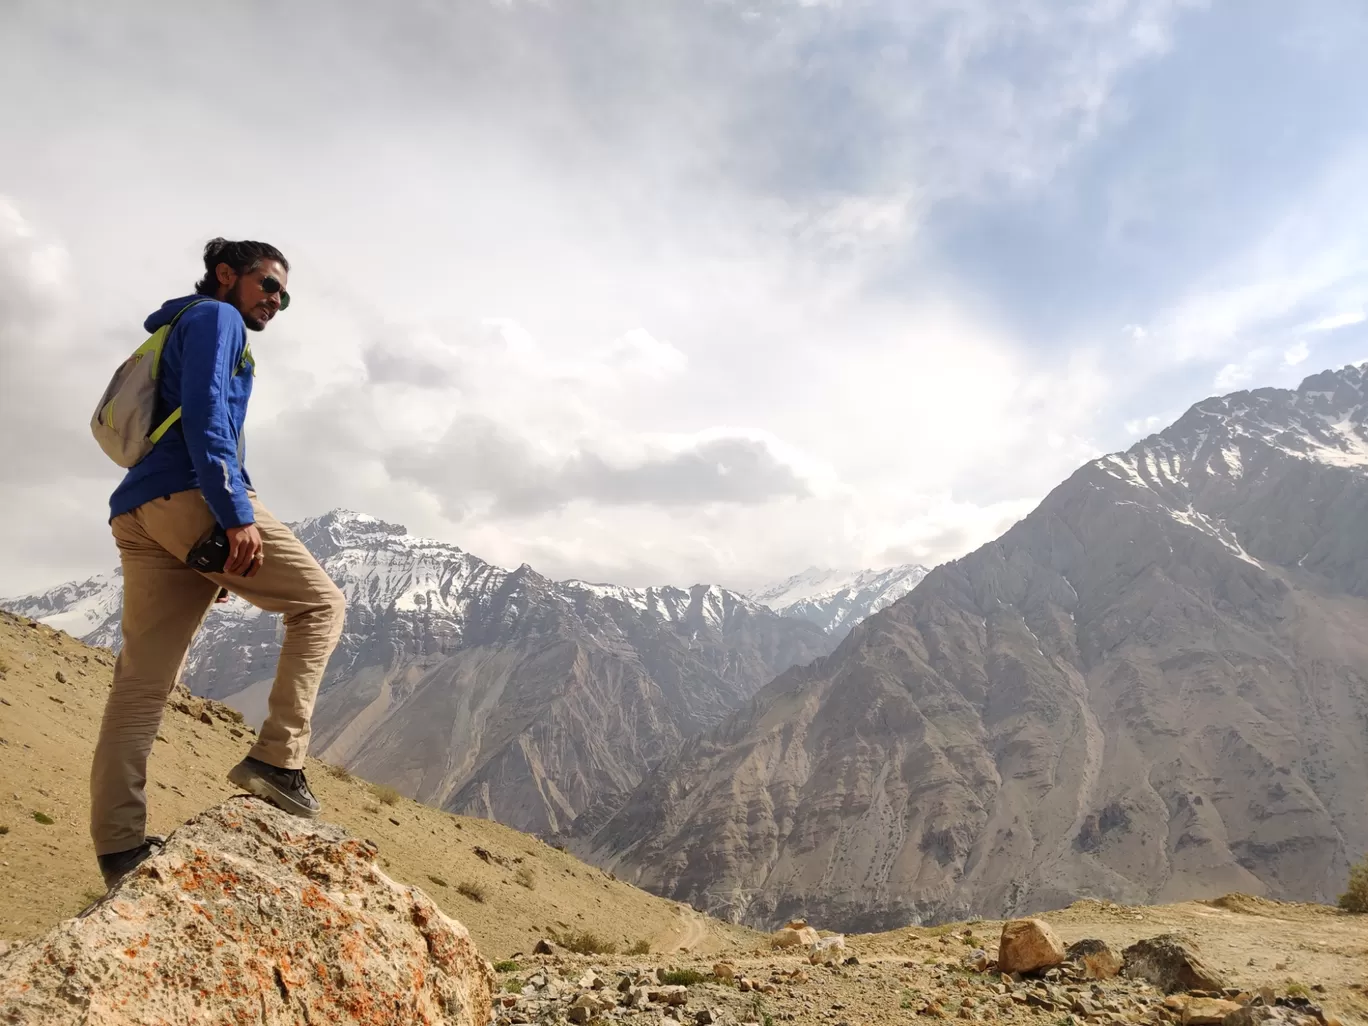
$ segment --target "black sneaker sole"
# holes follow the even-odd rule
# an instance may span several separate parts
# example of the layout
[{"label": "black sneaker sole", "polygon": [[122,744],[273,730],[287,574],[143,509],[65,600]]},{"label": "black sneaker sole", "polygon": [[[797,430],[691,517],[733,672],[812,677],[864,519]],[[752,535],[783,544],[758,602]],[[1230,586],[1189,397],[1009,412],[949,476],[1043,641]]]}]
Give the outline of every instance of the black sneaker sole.
[{"label": "black sneaker sole", "polygon": [[101,875],[106,887],[106,892],[111,891],[126,877],[146,861],[158,853],[165,843],[165,838],[153,835],[147,837],[141,852],[133,861],[117,869],[101,870]]},{"label": "black sneaker sole", "polygon": [[312,808],[300,802],[287,792],[283,791],[245,762],[241,762],[228,771],[227,780],[256,797],[260,798],[297,817],[307,819],[317,819],[321,813],[321,808]]}]

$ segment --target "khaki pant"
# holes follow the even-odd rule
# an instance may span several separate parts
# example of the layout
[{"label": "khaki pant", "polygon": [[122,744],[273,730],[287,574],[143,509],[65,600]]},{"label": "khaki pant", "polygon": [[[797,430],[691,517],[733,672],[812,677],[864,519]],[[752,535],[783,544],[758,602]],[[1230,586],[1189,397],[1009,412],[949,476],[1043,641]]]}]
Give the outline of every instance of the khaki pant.
[{"label": "khaki pant", "polygon": [[285,636],[268,705],[268,715],[250,755],[273,766],[290,769],[303,767],[310,733],[310,720],[319,685],[343,626],[345,597],[299,540],[252,496],[257,527],[263,539],[264,564],[253,577],[199,574],[183,563],[190,549],[211,532],[215,521],[199,490],[191,490],[154,500],[114,519],[111,526],[121,557],[123,584],[122,645],[93,760],[91,779],[91,831],[97,855],[127,850],[143,843],[146,820],[146,769],[166,701],[184,663],[189,646],[221,586],[266,611],[284,615]]}]

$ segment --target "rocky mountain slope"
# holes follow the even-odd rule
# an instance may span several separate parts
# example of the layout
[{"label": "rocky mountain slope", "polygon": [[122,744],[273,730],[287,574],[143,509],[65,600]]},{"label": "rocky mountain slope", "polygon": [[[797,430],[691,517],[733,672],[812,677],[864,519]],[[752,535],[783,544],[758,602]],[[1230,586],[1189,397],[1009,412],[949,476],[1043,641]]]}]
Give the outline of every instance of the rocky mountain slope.
[{"label": "rocky mountain slope", "polygon": [[771,586],[752,592],[749,597],[783,615],[800,617],[818,625],[829,634],[842,636],[856,624],[908,594],[930,572],[919,564],[907,564],[879,570],[841,571],[829,569],[812,568]]},{"label": "rocky mountain slope", "polygon": [[[444,911],[466,925],[482,954],[494,960],[529,951],[546,933],[591,933],[623,948],[646,943],[654,951],[722,952],[755,942],[755,934],[704,918],[686,906],[649,895],[541,841],[486,819],[454,815],[425,806],[310,758],[306,767],[310,784],[323,805],[323,819],[379,846],[376,863],[388,876],[404,884],[422,887]],[[110,651],[88,647],[44,625],[0,613],[0,865],[0,955],[9,941],[35,936],[80,911],[104,893],[88,836],[88,771],[114,661]],[[236,793],[224,776],[253,743],[253,729],[222,704],[192,697],[181,688],[168,705],[149,767],[149,830],[163,835]]]},{"label": "rocky mountain slope", "polygon": [[716,728],[692,740],[648,777],[627,805],[584,844],[597,861],[633,882],[741,922],[768,925],[798,913],[846,930],[1044,909],[1088,894],[1141,904],[1237,891],[1319,901],[1337,895],[1349,864],[1368,846],[1368,485],[1368,384],[1362,367],[1314,375],[1295,390],[1263,389],[1203,401],[1164,432],[1082,467],[1001,539],[932,572],[910,595],[859,625],[832,656],[784,674]]},{"label": "rocky mountain slope", "polygon": [[[718,587],[632,589],[546,579],[525,565],[512,571],[496,567],[448,543],[413,537],[402,527],[345,510],[294,525],[297,533],[348,596],[347,625],[320,692],[312,739],[315,753],[433,805],[497,819],[519,829],[555,833],[586,811],[601,819],[639,782],[646,771],[690,736],[715,723],[780,672],[828,652],[835,641],[807,621],[779,616],[763,606]],[[211,613],[187,660],[185,680],[195,693],[227,702],[260,723],[282,634],[279,620],[237,600]],[[118,642],[118,573],[0,604],[103,645]]]}]

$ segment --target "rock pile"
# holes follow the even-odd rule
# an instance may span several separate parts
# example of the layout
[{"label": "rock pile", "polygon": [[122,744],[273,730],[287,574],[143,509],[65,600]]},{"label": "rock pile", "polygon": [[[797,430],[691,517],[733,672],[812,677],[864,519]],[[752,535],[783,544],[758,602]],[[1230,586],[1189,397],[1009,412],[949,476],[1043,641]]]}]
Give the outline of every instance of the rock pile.
[{"label": "rock pile", "polygon": [[[1335,1020],[1299,998],[1229,989],[1172,994],[1138,973],[1120,972],[1123,960],[1101,940],[1084,940],[1066,949],[1060,962],[1028,973],[1006,973],[980,948],[957,959],[946,950],[956,942],[976,939],[970,929],[960,937],[940,937],[938,946],[913,938],[905,956],[850,954],[811,966],[798,946],[697,964],[646,967],[627,959],[559,953],[529,966],[503,962],[503,992],[496,997],[495,1026],[570,1022],[582,1026],[635,1026],[676,1022],[689,1026],[736,1026],[789,1022],[830,1026],[951,1019],[990,1023],[1066,1024],[1087,1026],[1337,1026]],[[1007,931],[1008,947],[1054,951],[1047,943],[1052,934],[1019,924]],[[1177,938],[1163,938],[1163,944],[1184,950],[1186,965],[1198,957]]]},{"label": "rock pile", "polygon": [[482,1026],[489,1021],[494,976],[461,924],[447,917],[421,890],[396,883],[375,867],[376,847],[327,823],[298,820],[252,798],[232,798],[196,817],[172,834],[163,848],[93,906],[44,935],[0,954],[0,1023],[51,1026],[71,1024],[248,1022],[283,1026],[303,1022]]}]

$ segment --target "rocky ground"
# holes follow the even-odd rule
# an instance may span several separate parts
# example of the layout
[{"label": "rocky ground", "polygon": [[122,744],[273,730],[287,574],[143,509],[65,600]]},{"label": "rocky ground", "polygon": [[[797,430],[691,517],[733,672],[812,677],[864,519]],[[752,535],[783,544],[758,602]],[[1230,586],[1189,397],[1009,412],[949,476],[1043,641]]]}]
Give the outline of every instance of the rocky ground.
[{"label": "rocky ground", "polygon": [[499,993],[495,1000],[496,1026],[538,1023],[674,1022],[712,1026],[790,1022],[830,1026],[934,1020],[1068,1024],[1217,1024],[1249,1026],[1256,1023],[1327,1024],[1362,1021],[1358,983],[1332,1000],[1325,984],[1240,985],[1241,974],[1228,974],[1204,962],[1198,944],[1189,936],[1162,935],[1117,952],[1101,940],[1087,938],[1064,949],[1061,941],[1047,964],[1014,973],[987,934],[998,924],[980,924],[941,931],[915,929],[874,937],[843,938],[819,955],[806,946],[756,951],[723,961],[687,956],[649,959],[604,955],[579,955],[543,944],[542,952],[498,962]]}]

